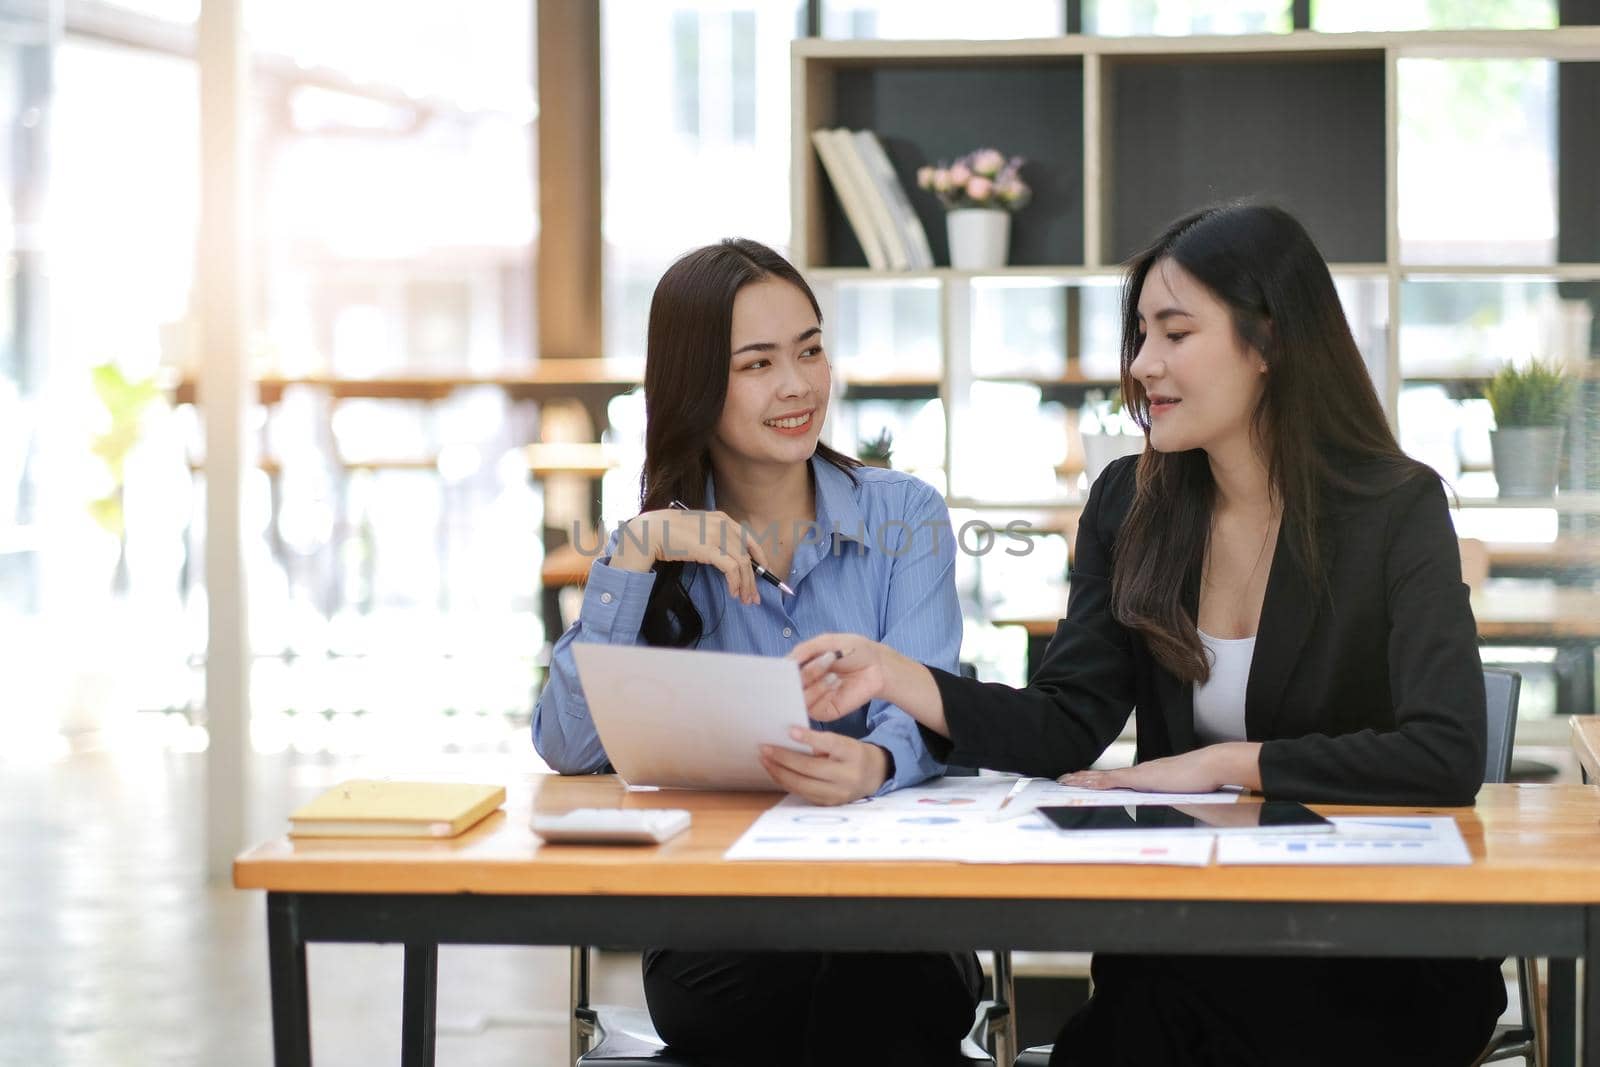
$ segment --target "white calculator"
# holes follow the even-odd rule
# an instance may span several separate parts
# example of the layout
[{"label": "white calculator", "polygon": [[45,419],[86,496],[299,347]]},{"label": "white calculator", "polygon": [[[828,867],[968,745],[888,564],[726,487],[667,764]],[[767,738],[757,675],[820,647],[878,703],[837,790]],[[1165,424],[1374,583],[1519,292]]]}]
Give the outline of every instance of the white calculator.
[{"label": "white calculator", "polygon": [[531,830],[545,841],[551,843],[620,844],[656,844],[669,840],[689,827],[692,813],[682,809],[648,809],[580,808],[561,814],[534,814],[531,820]]}]

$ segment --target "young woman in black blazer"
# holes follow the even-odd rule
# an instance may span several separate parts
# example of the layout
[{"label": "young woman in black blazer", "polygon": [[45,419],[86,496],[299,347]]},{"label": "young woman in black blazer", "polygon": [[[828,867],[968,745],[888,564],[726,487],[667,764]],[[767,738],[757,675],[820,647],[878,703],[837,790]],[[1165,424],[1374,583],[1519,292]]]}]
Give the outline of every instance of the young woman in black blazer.
[{"label": "young woman in black blazer", "polygon": [[[1114,463],[1095,483],[1077,529],[1068,612],[1027,689],[985,684],[926,667],[857,635],[824,634],[798,647],[812,717],[830,720],[878,697],[916,717],[936,757],[946,761],[1051,777],[1079,786],[1186,793],[1239,784],[1275,797],[1318,803],[1470,805],[1485,771],[1485,705],[1476,633],[1444,493],[1437,475],[1399,450],[1353,340],[1325,262],[1300,224],[1277,208],[1231,205],[1183,217],[1130,265],[1123,301],[1122,393],[1149,437],[1144,454]],[[1497,961],[1099,956],[1094,960],[1095,995],[1062,1029],[1052,1064],[1472,1064],[1506,1003]],[[1125,770],[1087,771],[1137,708],[1137,764]]]}]

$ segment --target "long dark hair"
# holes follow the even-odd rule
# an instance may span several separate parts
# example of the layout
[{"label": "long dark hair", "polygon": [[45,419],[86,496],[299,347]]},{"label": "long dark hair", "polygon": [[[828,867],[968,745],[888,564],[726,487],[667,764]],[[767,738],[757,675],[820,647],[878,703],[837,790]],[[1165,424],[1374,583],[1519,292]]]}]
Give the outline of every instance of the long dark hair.
[{"label": "long dark hair", "polygon": [[[793,284],[806,297],[821,324],[822,314],[816,297],[800,273],[782,256],[760,243],[745,239],[729,239],[685,253],[666,271],[655,288],[649,312],[645,376],[646,450],[641,482],[641,511],[660,510],[676,500],[696,509],[705,507],[705,484],[711,469],[709,449],[726,400],[731,354],[732,308],[738,292],[747,285],[774,278]],[[695,644],[703,634],[704,624],[688,593],[684,578],[685,562],[657,562],[656,578],[640,630],[648,644],[683,647]],[[861,463],[819,443],[816,454],[850,475]]]},{"label": "long dark hair", "polygon": [[[1314,591],[1327,594],[1317,538],[1327,489],[1359,494],[1379,493],[1429,469],[1405,455],[1395,439],[1347,323],[1328,267],[1309,235],[1293,216],[1274,206],[1231,204],[1206,208],[1177,220],[1149,247],[1130,261],[1122,299],[1121,392],[1130,415],[1149,432],[1149,397],[1130,369],[1141,347],[1137,306],[1146,277],[1159,262],[1173,261],[1229,308],[1237,337],[1260,353],[1267,366],[1264,391],[1252,415],[1252,434],[1268,458],[1269,485],[1294,551]],[[1135,499],[1119,537],[1113,576],[1113,609],[1120,623],[1141,632],[1157,661],[1184,681],[1206,681],[1210,668],[1186,602],[1195,596],[1210,530],[1215,488],[1206,454],[1200,449],[1164,454],[1148,447],[1137,462]]]}]

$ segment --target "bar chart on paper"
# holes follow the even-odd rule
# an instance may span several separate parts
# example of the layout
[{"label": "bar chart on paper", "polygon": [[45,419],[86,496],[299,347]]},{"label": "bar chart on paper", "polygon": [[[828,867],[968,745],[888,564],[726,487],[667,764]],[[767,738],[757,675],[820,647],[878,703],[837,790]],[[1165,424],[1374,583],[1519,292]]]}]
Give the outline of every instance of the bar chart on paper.
[{"label": "bar chart on paper", "polygon": [[1453,817],[1373,817],[1332,817],[1336,829],[1333,834],[1221,837],[1216,858],[1219,865],[1469,865],[1472,859]]}]

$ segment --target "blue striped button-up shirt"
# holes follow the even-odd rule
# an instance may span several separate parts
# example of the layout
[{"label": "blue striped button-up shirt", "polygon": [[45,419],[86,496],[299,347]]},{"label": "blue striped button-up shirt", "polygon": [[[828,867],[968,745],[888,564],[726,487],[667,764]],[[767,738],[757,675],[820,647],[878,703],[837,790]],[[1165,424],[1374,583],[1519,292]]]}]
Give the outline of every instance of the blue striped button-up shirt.
[{"label": "blue striped button-up shirt", "polygon": [[[955,543],[946,506],[933,487],[907,474],[868,467],[855,471],[859,484],[824,459],[810,460],[816,486],[816,527],[800,537],[787,583],[796,591],[793,598],[759,580],[760,605],[745,606],[730,596],[724,576],[713,568],[690,563],[683,572],[691,599],[705,623],[699,649],[780,656],[811,636],[827,632],[860,633],[882,642],[914,660],[950,671],[957,670],[962,624],[953,578]],[[657,575],[614,568],[608,562],[617,540],[614,533],[607,554],[592,565],[579,617],[554,647],[548,680],[535,709],[532,732],[537,752],[560,773],[593,773],[608,763],[580,684],[571,649],[575,642],[641,644],[640,626]],[[812,724],[880,745],[893,757],[893,773],[880,792],[914,784],[942,772],[942,765],[930,755],[913,720],[898,707],[876,700],[830,724]],[[715,509],[713,488],[708,482],[707,510]]]}]

